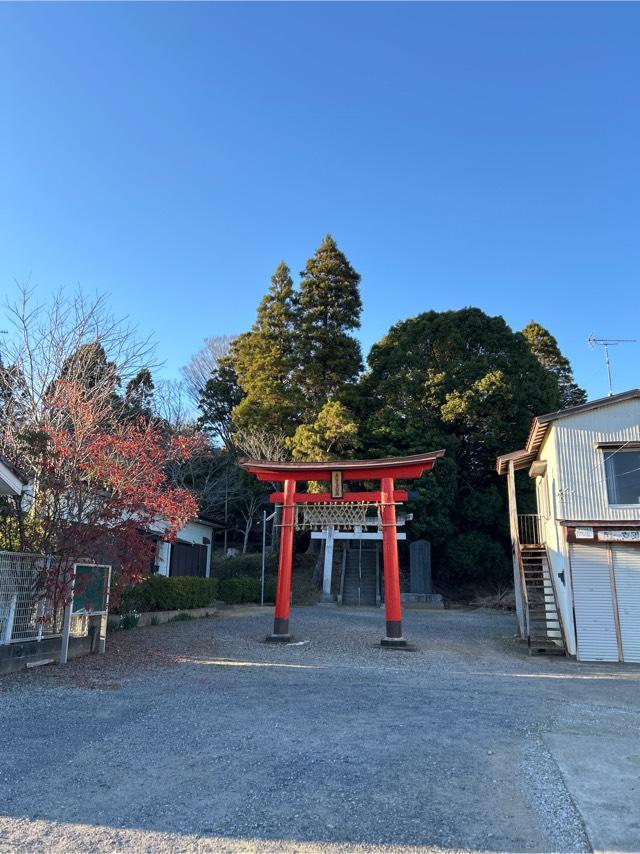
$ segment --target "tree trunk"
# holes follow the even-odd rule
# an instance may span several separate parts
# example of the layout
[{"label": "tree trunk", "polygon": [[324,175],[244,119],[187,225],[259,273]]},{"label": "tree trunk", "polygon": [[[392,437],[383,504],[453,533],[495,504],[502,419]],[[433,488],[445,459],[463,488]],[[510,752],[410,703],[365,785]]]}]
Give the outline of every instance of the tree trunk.
[{"label": "tree trunk", "polygon": [[26,550],[25,541],[25,534],[24,521],[21,496],[16,496],[14,499],[16,510],[16,515],[18,527],[19,541],[19,550],[23,552]]}]

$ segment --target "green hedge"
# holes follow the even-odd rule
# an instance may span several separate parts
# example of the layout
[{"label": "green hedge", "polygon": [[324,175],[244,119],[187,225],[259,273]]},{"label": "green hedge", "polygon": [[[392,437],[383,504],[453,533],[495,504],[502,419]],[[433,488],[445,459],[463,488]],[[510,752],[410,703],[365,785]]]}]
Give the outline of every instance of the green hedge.
[{"label": "green hedge", "polygon": [[[243,577],[229,578],[221,581],[219,587],[219,596],[226,604],[259,603],[261,596],[261,584],[259,578]],[[272,579],[265,579],[265,602],[274,602],[276,585]]]},{"label": "green hedge", "polygon": [[[259,603],[261,595],[260,578],[246,577],[235,577],[221,580],[187,576],[181,577],[150,576],[137,585],[125,589],[122,594],[119,605],[111,611],[116,614],[125,614],[172,610],[184,611],[193,608],[208,607],[218,598],[228,604]],[[274,603],[276,585],[274,579],[268,577],[265,581],[265,602]]]},{"label": "green hedge", "polygon": [[[251,578],[255,578],[259,579],[261,575],[262,557],[260,553],[248,553],[243,555],[239,555],[235,557],[225,558],[215,562],[214,569],[215,576],[220,579]],[[266,575],[273,575],[277,573],[278,556],[274,554],[267,554],[265,564]]]},{"label": "green hedge", "polygon": [[218,583],[217,579],[186,576],[177,577],[151,576],[140,583],[124,590],[117,608],[113,609],[114,613],[125,614],[132,612],[147,612],[171,610],[182,610],[209,607],[218,596]]}]

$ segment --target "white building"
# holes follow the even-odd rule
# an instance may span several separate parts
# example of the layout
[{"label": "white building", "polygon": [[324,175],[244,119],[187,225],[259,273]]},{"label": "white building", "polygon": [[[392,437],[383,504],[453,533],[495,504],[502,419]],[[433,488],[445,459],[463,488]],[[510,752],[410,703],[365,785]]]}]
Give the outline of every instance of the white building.
[{"label": "white building", "polygon": [[[519,630],[528,639],[530,650],[565,646],[567,652],[582,661],[640,662],[640,389],[633,390],[535,418],[524,449],[498,457],[497,471],[508,476],[510,521]],[[535,479],[537,515],[518,515],[514,472],[524,469]]]},{"label": "white building", "polygon": [[[214,528],[214,524],[203,518],[198,518],[187,523],[178,533],[174,544],[159,539],[157,545],[156,561],[158,574],[168,576],[191,576],[210,577]],[[158,522],[152,529],[160,538],[166,529],[166,525],[162,522]]]},{"label": "white building", "polygon": [[16,497],[20,495],[25,487],[26,481],[15,466],[0,454],[0,495]]}]

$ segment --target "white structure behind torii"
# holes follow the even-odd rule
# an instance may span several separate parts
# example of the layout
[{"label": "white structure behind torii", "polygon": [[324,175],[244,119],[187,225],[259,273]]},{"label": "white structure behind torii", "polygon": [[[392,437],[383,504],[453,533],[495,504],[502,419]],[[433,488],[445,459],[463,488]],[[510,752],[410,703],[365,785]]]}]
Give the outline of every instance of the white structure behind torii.
[{"label": "white structure behind torii", "polygon": [[[382,541],[383,535],[379,519],[375,517],[366,517],[364,526],[354,526],[353,531],[336,530],[336,525],[329,525],[321,531],[311,531],[311,539],[325,540],[322,595],[323,601],[331,601],[331,587],[333,564],[334,540],[365,540]],[[397,525],[402,527],[410,516],[398,515]],[[398,532],[397,540],[406,540],[406,534]],[[372,531],[366,531],[362,528],[376,528]]]}]

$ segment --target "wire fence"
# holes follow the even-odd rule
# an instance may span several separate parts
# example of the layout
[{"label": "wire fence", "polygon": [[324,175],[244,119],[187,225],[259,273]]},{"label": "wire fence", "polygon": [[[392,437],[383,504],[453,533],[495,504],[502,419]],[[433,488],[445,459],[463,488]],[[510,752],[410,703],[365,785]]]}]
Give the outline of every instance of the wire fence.
[{"label": "wire fence", "polygon": [[55,607],[45,594],[45,582],[51,559],[45,556],[0,551],[0,644],[5,644],[35,640],[60,635],[63,605]]}]

